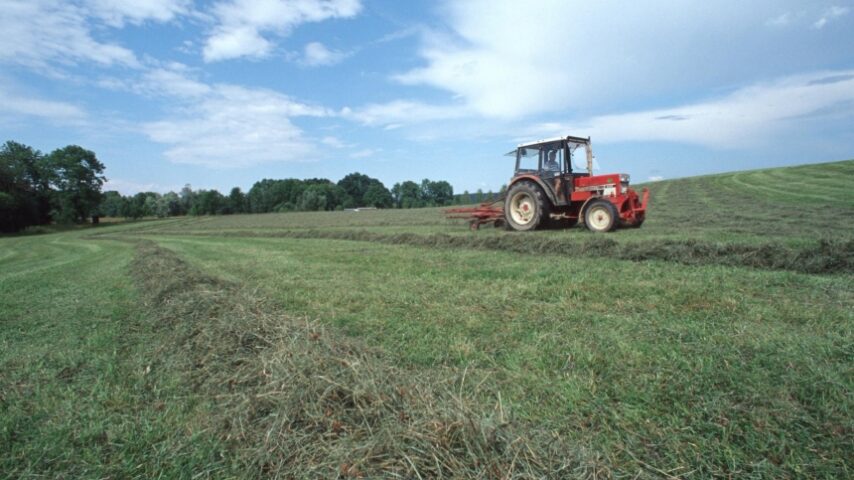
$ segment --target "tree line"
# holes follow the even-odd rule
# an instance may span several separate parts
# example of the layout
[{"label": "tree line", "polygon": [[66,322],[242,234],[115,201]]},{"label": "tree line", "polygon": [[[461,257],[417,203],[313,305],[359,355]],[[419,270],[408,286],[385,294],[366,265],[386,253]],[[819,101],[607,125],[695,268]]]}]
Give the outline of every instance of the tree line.
[{"label": "tree line", "polygon": [[[379,180],[357,172],[349,174],[337,182],[321,178],[303,179],[264,179],[255,183],[247,193],[234,186],[226,196],[216,190],[194,189],[188,184],[179,192],[160,193],[146,192],[125,196],[116,191],[102,192],[104,167],[93,152],[73,144],[46,154],[20,143],[8,141],[0,149],[0,231],[7,232],[19,231],[29,226],[53,223],[80,223],[103,216],[131,218],[195,215],[222,215],[226,214],[337,210],[362,207],[387,208],[414,208],[469,203],[475,197],[467,194],[455,195],[449,182],[425,179],[420,182],[407,181],[396,183],[390,190]],[[484,196],[479,192],[478,199]]]},{"label": "tree line", "polygon": [[225,215],[229,214],[307,211],[328,211],[362,207],[385,208],[412,208],[451,205],[455,199],[452,186],[448,182],[425,179],[419,184],[411,181],[399,182],[389,189],[378,179],[356,172],[346,176],[336,183],[326,179],[264,179],[255,183],[248,192],[244,192],[238,187],[233,187],[226,196],[215,189],[207,190],[203,189],[193,190],[189,184],[177,192],[162,194],[154,192],[142,192],[126,197],[115,191],[105,191],[98,213],[104,216],[132,218],[190,215]]},{"label": "tree line", "polygon": [[104,165],[99,162],[93,152],[75,145],[70,145],[45,154],[31,147],[9,140],[0,149],[0,231],[5,232],[19,231],[29,226],[47,224],[52,222],[75,223],[86,221],[89,216],[98,209],[101,201],[101,187],[106,180],[103,175]]}]

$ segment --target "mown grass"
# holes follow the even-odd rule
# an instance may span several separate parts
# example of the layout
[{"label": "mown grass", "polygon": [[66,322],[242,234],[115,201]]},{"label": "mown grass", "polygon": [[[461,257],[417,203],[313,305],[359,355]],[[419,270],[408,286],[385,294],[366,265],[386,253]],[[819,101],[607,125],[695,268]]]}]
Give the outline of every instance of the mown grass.
[{"label": "mown grass", "polygon": [[711,264],[738,265],[812,273],[848,272],[854,269],[854,232],[843,219],[854,218],[854,199],[849,186],[854,180],[854,161],[688,178],[650,184],[652,200],[648,219],[642,228],[621,230],[599,239],[580,227],[562,230],[545,230],[523,235],[489,227],[471,233],[464,222],[445,219],[440,209],[398,210],[251,215],[196,218],[174,221],[167,226],[148,228],[146,234],[221,235],[250,237],[333,238],[455,248],[480,248],[528,253],[559,252],[564,255],[583,257],[595,256],[628,260],[660,259],[695,265]]},{"label": "mown grass", "polygon": [[231,471],[220,454],[222,446],[216,437],[203,435],[202,419],[213,414],[213,405],[204,398],[190,397],[181,381],[182,373],[174,370],[151,371],[151,366],[158,356],[157,347],[166,340],[151,327],[127,272],[132,253],[129,245],[108,241],[80,240],[79,232],[2,240],[0,260],[0,434],[0,476],[7,478],[117,478],[188,477],[195,473]]},{"label": "mown grass", "polygon": [[490,229],[475,232],[442,218],[440,210],[311,213],[177,219],[111,226],[39,237],[0,239],[0,305],[2,313],[0,472],[8,476],[129,477],[360,477],[601,478],[612,477],[843,478],[851,476],[854,295],[851,257],[852,231],[842,219],[852,217],[854,162],[693,178],[653,184],[653,207],[644,228],[598,237],[579,229],[518,234]]}]

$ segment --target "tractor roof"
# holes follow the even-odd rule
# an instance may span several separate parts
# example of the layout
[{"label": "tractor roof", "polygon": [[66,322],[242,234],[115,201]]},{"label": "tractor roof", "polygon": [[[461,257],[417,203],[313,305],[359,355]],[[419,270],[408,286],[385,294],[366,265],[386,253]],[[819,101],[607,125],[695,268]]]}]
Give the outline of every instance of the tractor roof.
[{"label": "tractor roof", "polygon": [[586,144],[590,143],[590,138],[577,137],[571,136],[566,136],[564,137],[558,137],[533,141],[524,143],[517,145],[517,148],[527,147],[537,145],[562,141],[566,140],[567,142],[574,143]]}]

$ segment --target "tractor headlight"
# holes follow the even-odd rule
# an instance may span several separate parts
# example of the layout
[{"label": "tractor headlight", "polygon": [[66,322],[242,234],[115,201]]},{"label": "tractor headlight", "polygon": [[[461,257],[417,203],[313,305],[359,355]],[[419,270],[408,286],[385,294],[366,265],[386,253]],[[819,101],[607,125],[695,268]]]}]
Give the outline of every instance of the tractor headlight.
[{"label": "tractor headlight", "polygon": [[624,184],[629,184],[630,182],[630,175],[626,174],[620,174],[620,182]]}]

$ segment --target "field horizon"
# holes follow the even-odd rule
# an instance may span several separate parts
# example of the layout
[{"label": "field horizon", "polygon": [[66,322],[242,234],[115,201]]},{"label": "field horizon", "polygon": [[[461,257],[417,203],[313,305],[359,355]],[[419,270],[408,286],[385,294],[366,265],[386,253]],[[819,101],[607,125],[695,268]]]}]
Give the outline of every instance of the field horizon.
[{"label": "field horizon", "polygon": [[680,178],[650,183],[651,205],[644,227],[596,236],[581,227],[523,233],[487,228],[472,232],[464,222],[444,219],[441,208],[184,217],[122,223],[45,234],[0,237],[0,473],[7,477],[396,478],[843,478],[851,476],[854,297],[854,160]]}]

